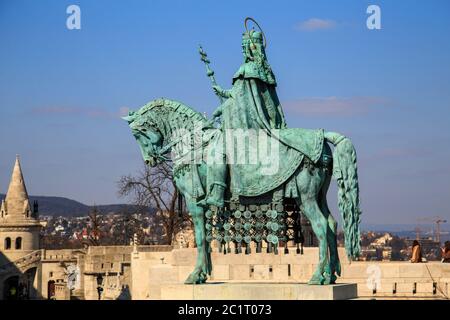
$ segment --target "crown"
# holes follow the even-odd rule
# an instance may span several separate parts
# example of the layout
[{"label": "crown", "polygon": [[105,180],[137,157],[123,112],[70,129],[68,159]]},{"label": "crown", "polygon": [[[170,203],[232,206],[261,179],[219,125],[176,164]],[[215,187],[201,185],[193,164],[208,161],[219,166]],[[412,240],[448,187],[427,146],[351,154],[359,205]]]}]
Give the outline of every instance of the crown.
[{"label": "crown", "polygon": [[[251,17],[247,17],[244,21],[244,25],[246,32],[243,33],[243,42],[247,42],[247,41],[255,43],[259,43],[263,45],[264,49],[266,46],[266,39],[264,34],[261,28],[257,22],[252,18]],[[251,21],[258,27],[259,31],[256,31],[252,28],[250,31],[247,25],[248,21]]]},{"label": "crown", "polygon": [[250,40],[253,42],[255,42],[263,44],[263,36],[262,32],[253,30],[250,30],[243,33],[243,40],[245,41]]}]

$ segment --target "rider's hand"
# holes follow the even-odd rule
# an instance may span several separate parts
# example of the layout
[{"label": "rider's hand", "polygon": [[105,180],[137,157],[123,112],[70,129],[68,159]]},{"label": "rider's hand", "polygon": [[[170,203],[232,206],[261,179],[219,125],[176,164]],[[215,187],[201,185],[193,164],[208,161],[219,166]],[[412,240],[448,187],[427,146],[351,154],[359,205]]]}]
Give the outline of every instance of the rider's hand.
[{"label": "rider's hand", "polygon": [[214,93],[217,95],[221,95],[223,90],[220,86],[216,85],[214,86],[213,87]]},{"label": "rider's hand", "polygon": [[217,118],[214,118],[209,120],[204,124],[203,129],[210,129],[215,127],[216,119]]},{"label": "rider's hand", "polygon": [[219,108],[215,110],[212,115],[213,115],[214,118],[220,117],[222,113],[222,109],[220,108]]}]

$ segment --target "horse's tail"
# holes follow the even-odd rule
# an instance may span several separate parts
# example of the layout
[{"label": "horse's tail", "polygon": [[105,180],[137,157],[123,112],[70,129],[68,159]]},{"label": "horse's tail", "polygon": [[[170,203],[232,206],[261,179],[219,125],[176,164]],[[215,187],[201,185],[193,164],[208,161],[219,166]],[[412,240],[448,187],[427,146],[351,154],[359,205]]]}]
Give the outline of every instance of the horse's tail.
[{"label": "horse's tail", "polygon": [[361,211],[360,208],[358,179],[357,168],[357,160],[355,148],[350,140],[341,134],[333,132],[325,132],[325,139],[330,142],[335,146],[333,156],[333,177],[337,180],[338,186],[338,206],[343,219],[346,251],[349,258],[354,258],[359,256],[360,252],[360,232],[359,227]]}]

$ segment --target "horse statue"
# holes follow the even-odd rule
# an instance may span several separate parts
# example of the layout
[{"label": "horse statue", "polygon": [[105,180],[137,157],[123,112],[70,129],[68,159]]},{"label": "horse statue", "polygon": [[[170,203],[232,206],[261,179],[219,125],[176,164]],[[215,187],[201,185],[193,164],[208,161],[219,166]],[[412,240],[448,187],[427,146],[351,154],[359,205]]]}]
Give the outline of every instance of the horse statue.
[{"label": "horse statue", "polygon": [[[206,63],[208,76],[212,79],[214,90],[223,103],[213,115],[214,119],[210,120],[200,113],[179,102],[163,98],[152,101],[125,117],[140,148],[144,161],[152,167],[164,161],[172,161],[174,181],[178,190],[183,197],[194,224],[197,258],[195,268],[186,280],[185,284],[202,284],[212,272],[211,241],[217,241],[226,254],[231,251],[230,242],[234,245],[236,253],[241,253],[244,246],[247,254],[251,252],[251,243],[256,244],[256,252],[261,252],[264,243],[268,251],[278,255],[278,247],[283,243],[287,253],[287,242],[298,238],[298,219],[300,211],[310,221],[312,229],[318,240],[319,250],[319,263],[308,284],[333,284],[342,272],[337,249],[337,224],[328,207],[326,196],[332,177],[338,182],[338,208],[342,216],[346,252],[349,258],[357,257],[360,252],[360,222],[359,191],[355,148],[348,138],[336,132],[295,128],[287,128],[275,89],[276,81],[265,54],[265,35],[261,32],[247,29],[247,23],[251,18],[245,20],[246,31],[243,36],[244,63],[233,78],[233,88],[225,91],[216,84],[205,53],[201,48],[202,61]],[[220,126],[216,126],[217,117],[222,119]],[[334,146],[333,153],[329,144]]]}]

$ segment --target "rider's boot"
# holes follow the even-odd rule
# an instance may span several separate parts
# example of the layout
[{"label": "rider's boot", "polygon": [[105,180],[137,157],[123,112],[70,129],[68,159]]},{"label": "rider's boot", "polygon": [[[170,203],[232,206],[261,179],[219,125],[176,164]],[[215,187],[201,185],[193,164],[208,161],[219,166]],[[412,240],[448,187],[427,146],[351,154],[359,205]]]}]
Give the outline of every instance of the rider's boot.
[{"label": "rider's boot", "polygon": [[206,200],[206,203],[217,207],[223,207],[224,205],[224,199],[225,187],[226,186],[215,183],[212,188],[211,192],[208,196]]}]

